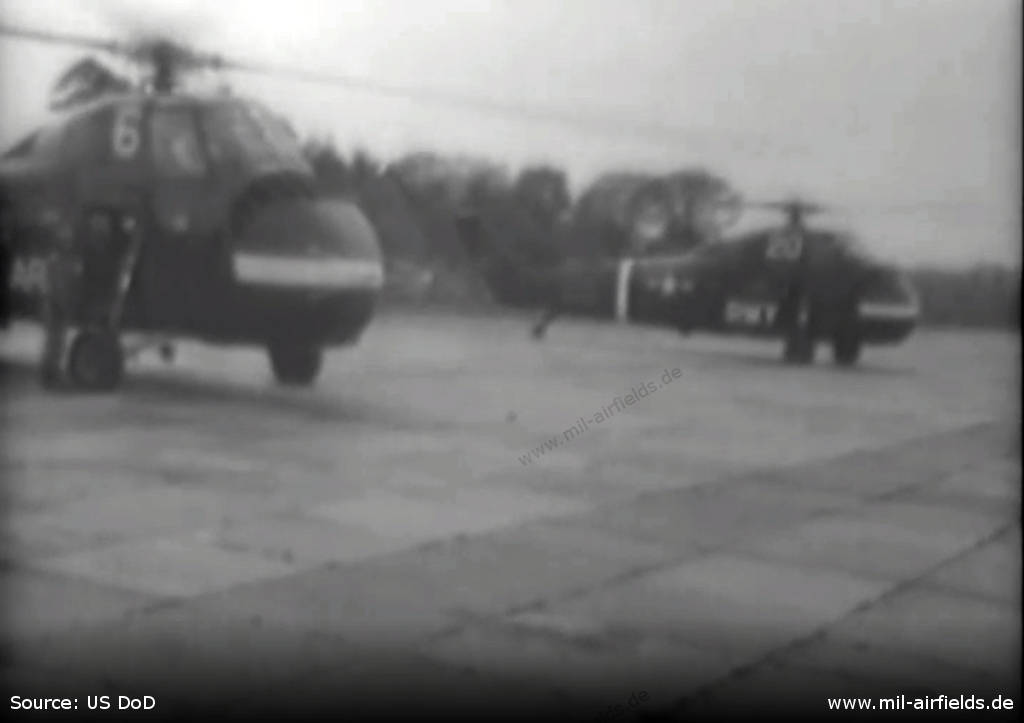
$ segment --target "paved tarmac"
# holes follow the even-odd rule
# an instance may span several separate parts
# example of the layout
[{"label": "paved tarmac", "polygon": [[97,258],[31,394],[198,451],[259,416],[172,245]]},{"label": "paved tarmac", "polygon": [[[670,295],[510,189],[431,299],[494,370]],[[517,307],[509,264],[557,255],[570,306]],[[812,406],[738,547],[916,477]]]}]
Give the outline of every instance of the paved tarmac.
[{"label": "paved tarmac", "polygon": [[785,367],[772,344],[567,321],[555,323],[544,343],[530,341],[526,318],[388,312],[377,318],[358,347],[333,352],[315,390],[274,388],[262,352],[182,345],[174,366],[142,358],[118,395],[44,394],[32,377],[37,330],[20,328],[4,335],[3,471],[6,518],[1,538],[6,696],[69,696],[83,713],[91,695],[155,696],[153,717],[202,710],[228,715],[270,710],[293,716],[329,705],[351,720],[397,712],[524,716],[543,710],[564,720],[683,718],[731,710],[827,713],[830,696],[946,697],[1020,697],[1021,587],[1019,344],[1000,333],[923,331],[899,348],[869,349],[857,369]]}]

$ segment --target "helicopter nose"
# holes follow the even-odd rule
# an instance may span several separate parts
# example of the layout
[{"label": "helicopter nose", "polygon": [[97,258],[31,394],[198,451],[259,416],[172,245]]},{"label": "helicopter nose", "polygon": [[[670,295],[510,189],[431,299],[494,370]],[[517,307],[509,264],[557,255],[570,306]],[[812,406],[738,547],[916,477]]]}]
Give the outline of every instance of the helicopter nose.
[{"label": "helicopter nose", "polygon": [[272,202],[251,214],[236,236],[231,250],[234,275],[237,282],[249,286],[376,292],[383,286],[383,268],[377,235],[368,220],[354,203],[339,200],[294,198]]},{"label": "helicopter nose", "polygon": [[875,276],[862,293],[858,306],[859,325],[865,337],[878,342],[898,342],[908,337],[918,323],[920,312],[919,297],[908,276],[892,269]]},{"label": "helicopter nose", "polygon": [[878,274],[865,291],[860,300],[859,313],[862,318],[885,319],[913,322],[917,320],[920,311],[918,296],[906,274],[894,271]]}]

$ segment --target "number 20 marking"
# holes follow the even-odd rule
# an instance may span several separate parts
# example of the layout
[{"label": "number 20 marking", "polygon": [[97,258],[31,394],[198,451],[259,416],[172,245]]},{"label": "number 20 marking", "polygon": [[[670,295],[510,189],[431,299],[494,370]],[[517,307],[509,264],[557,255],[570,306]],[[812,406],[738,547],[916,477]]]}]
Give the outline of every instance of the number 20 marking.
[{"label": "number 20 marking", "polygon": [[114,121],[112,135],[112,146],[115,156],[122,160],[130,160],[136,156],[141,146],[140,126],[142,115],[141,109],[137,106],[127,106],[120,109]]},{"label": "number 20 marking", "polygon": [[766,257],[770,259],[795,260],[799,259],[802,252],[803,245],[803,241],[799,232],[786,230],[772,235],[768,242],[766,253]]}]

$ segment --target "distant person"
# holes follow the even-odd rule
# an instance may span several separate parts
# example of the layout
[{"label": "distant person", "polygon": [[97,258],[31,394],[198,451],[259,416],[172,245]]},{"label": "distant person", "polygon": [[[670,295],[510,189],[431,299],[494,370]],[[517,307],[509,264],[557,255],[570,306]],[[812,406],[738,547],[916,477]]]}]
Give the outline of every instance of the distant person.
[{"label": "distant person", "polygon": [[782,277],[784,285],[779,311],[782,326],[786,335],[785,355],[787,360],[802,363],[813,361],[815,348],[814,329],[815,320],[812,315],[810,295],[813,281],[810,271],[810,253],[807,230],[803,223],[803,208],[794,204],[787,209],[787,223],[769,239],[769,264],[775,267],[774,273]]},{"label": "distant person", "polygon": [[75,250],[75,241],[73,235],[58,233],[54,238],[46,260],[46,283],[42,300],[42,316],[44,331],[44,340],[40,367],[41,381],[45,387],[57,386],[62,380],[64,358],[66,350],[69,327],[72,320],[81,270],[81,259]]},{"label": "distant person", "polygon": [[555,319],[562,315],[563,311],[563,307],[560,289],[555,288],[550,291],[542,312],[540,316],[531,328],[531,336],[537,340],[542,340],[546,335],[547,329]]}]

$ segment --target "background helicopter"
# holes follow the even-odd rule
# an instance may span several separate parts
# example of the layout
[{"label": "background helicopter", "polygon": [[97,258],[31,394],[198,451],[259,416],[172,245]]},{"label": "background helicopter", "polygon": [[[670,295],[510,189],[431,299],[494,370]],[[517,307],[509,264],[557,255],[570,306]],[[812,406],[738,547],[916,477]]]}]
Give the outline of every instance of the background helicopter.
[{"label": "background helicopter", "polygon": [[116,331],[81,330],[72,340],[67,361],[69,379],[80,386],[111,389],[121,381],[125,355],[119,332],[197,338],[208,342],[265,345],[277,380],[287,384],[310,384],[320,371],[323,348],[354,343],[370,321],[384,273],[376,233],[357,206],[344,200],[320,198],[298,139],[287,123],[258,103],[227,94],[199,94],[181,89],[184,77],[202,69],[233,69],[271,73],[275,70],[194,51],[160,38],[128,43],[0,26],[0,33],[30,40],[80,47],[121,57],[141,71],[136,79],[121,76],[93,57],[80,60],[58,82],[50,98],[56,119],[18,143],[0,158],[0,230],[4,276],[9,281],[4,317],[38,318],[47,281],[46,258],[53,238],[65,236],[78,243],[88,220],[103,215],[114,229],[125,218],[138,223],[143,241]]},{"label": "background helicopter", "polygon": [[[671,207],[651,200],[651,191],[634,191],[620,230],[628,242],[620,245],[620,253],[597,258],[566,258],[552,264],[528,263],[497,241],[502,216],[493,209],[479,208],[461,215],[460,224],[465,242],[499,301],[512,305],[533,306],[538,299],[546,310],[532,332],[540,339],[555,316],[566,313],[675,328],[683,332],[702,331],[782,339],[784,361],[800,364],[813,363],[818,342],[830,342],[835,362],[844,366],[856,364],[865,345],[899,343],[909,336],[916,324],[919,311],[917,295],[904,273],[866,255],[850,235],[806,226],[804,218],[826,209],[799,199],[747,204],[723,186],[705,198],[704,212],[695,214],[712,222],[673,229]],[[726,241],[721,235],[744,207],[774,209],[786,214],[786,224],[745,233]]]}]

